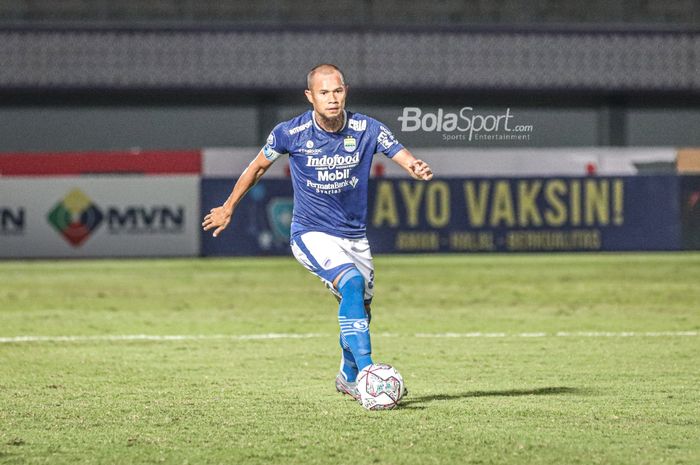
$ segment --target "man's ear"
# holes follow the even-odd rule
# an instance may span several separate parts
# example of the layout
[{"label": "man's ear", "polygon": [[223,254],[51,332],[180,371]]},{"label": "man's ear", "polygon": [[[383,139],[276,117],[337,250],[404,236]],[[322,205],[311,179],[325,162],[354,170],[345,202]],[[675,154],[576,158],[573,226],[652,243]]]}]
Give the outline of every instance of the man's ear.
[{"label": "man's ear", "polygon": [[306,97],[310,104],[311,103],[313,106],[312,92],[308,89],[306,89],[305,92]]}]

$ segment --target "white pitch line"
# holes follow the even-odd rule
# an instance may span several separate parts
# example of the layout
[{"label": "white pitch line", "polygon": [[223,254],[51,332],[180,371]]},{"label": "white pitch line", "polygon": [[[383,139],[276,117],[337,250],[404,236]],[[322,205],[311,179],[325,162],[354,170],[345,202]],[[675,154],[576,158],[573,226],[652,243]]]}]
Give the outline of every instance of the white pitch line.
[{"label": "white pitch line", "polygon": [[535,332],[509,334],[505,333],[419,333],[415,334],[416,337],[425,338],[503,338],[509,337],[524,338],[559,337],[691,337],[700,335],[698,331],[661,331],[659,332],[559,332],[555,333]]},{"label": "white pitch line", "polygon": [[103,335],[81,336],[30,336],[0,337],[0,343],[41,342],[73,342],[96,341],[178,341],[201,340],[249,340],[284,339],[304,339],[329,336],[327,334],[313,333],[267,333],[265,334],[233,335],[147,335],[143,334],[127,335]]},{"label": "white pitch line", "polygon": [[507,333],[483,333],[479,332],[463,333],[453,333],[450,332],[446,333],[416,333],[414,337],[425,338],[501,338],[509,336]]},{"label": "white pitch line", "polygon": [[658,332],[575,332],[571,333],[567,332],[560,332],[556,333],[556,337],[687,337],[698,336],[698,331],[662,331]]},{"label": "white pitch line", "polygon": [[[303,339],[329,337],[336,335],[325,333],[265,333],[261,334],[235,335],[216,334],[212,335],[148,335],[144,334],[124,335],[95,335],[73,336],[26,336],[0,337],[0,343],[62,342],[117,341],[181,341],[204,340],[262,340],[285,339]],[[404,335],[393,333],[378,333],[374,336],[385,337],[402,337],[400,336],[423,338],[526,338],[561,337],[581,338],[614,337],[694,337],[699,335],[699,331],[660,331],[658,332],[559,332],[555,333],[535,332],[515,333],[511,334],[499,332],[493,333],[472,332],[468,333],[418,333],[411,335]]]}]

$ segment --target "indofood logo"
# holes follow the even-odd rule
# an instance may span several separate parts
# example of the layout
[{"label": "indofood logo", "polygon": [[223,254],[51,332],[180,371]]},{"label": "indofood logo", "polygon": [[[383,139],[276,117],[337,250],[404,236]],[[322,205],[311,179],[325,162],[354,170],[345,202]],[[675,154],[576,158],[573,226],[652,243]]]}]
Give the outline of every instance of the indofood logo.
[{"label": "indofood logo", "polygon": [[[360,158],[359,151],[353,155],[348,155],[344,156],[335,154],[332,157],[325,155],[323,157],[317,158],[311,156],[307,156],[307,166],[316,168],[317,173],[317,180],[321,182],[333,181],[343,181],[350,185],[354,188],[357,183],[357,179],[353,176],[351,180],[351,170],[360,163]],[[307,181],[307,186],[316,188],[316,186],[311,186]],[[353,138],[353,144],[355,143]]]},{"label": "indofood logo", "polygon": [[332,157],[327,155],[318,158],[311,156],[307,156],[307,161],[306,166],[318,169],[351,168],[359,164],[360,160],[359,152],[352,155],[346,155],[346,156],[335,154]]},{"label": "indofood logo", "polygon": [[75,247],[80,246],[92,233],[100,224],[103,219],[103,214],[86,194],[77,188],[72,190],[59,202],[54,207],[48,214],[48,221],[64,238],[70,244]]},{"label": "indofood logo", "polygon": [[437,112],[424,111],[416,107],[404,107],[402,115],[397,118],[401,123],[401,131],[406,132],[420,131],[441,133],[442,140],[449,141],[459,140],[470,141],[474,140],[479,141],[529,141],[534,128],[531,124],[518,124],[513,120],[515,116],[508,107],[504,112],[484,114],[475,111],[473,107],[464,106],[457,112],[450,112],[438,107]]}]

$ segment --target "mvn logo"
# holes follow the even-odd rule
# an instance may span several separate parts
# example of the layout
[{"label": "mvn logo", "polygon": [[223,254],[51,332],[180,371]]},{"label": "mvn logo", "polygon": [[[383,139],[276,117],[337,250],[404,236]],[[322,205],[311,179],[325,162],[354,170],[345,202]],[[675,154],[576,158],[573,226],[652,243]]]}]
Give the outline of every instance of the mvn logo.
[{"label": "mvn logo", "polygon": [[103,218],[103,214],[86,194],[76,188],[72,190],[58,203],[54,207],[48,214],[48,221],[64,238],[68,242],[75,247],[80,246],[101,223]]},{"label": "mvn logo", "polygon": [[108,228],[111,233],[118,233],[122,232],[131,233],[139,233],[158,232],[162,233],[173,232],[182,232],[184,225],[184,207],[179,206],[174,209],[167,206],[154,206],[149,208],[141,206],[129,206],[122,209],[111,207],[106,210]]},{"label": "mvn logo", "polygon": [[0,235],[19,235],[23,234],[25,227],[25,209],[21,207],[17,208],[0,207]]}]

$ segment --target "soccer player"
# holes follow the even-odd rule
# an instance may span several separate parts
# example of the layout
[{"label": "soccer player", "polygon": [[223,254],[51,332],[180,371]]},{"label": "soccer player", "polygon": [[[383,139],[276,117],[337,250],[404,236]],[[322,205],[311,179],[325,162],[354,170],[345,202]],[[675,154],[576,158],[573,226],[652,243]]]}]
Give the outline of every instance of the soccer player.
[{"label": "soccer player", "polygon": [[371,251],[366,235],[367,193],[373,154],[381,152],[406,170],[411,177],[417,180],[429,181],[433,175],[428,164],[416,158],[398,142],[387,127],[372,117],[344,110],[348,89],[341,71],[333,64],[320,64],[308,73],[305,94],[313,109],[275,127],[261,150],[238,179],[231,194],[222,206],[211,209],[202,224],[205,231],[212,230],[216,238],[229,224],[238,204],[246,193],[278,158],[288,154],[294,193],[294,207],[291,228],[291,249],[296,259],[311,272],[320,278],[339,301],[338,317],[340,326],[341,366],[336,379],[336,390],[359,399],[355,380],[359,371],[372,363],[369,323],[371,318],[370,305],[373,297],[374,273]]}]

